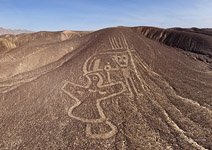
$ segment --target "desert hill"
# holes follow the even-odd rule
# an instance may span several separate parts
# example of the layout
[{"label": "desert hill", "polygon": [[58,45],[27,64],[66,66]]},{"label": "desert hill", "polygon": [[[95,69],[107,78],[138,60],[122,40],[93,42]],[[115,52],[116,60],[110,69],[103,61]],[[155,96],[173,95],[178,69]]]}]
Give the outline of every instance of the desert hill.
[{"label": "desert hill", "polygon": [[28,50],[30,46],[32,48],[37,46],[46,45],[48,44],[60,42],[68,39],[72,39],[78,37],[90,32],[71,31],[67,30],[66,31],[50,32],[43,31],[34,33],[29,33],[27,34],[25,33],[17,35],[4,35],[0,36],[0,54],[6,53],[7,52],[11,50],[17,49],[21,47],[22,51],[27,47]]},{"label": "desert hill", "polygon": [[172,47],[174,47],[182,49],[186,51],[193,52],[201,55],[197,55],[198,60],[199,59],[207,62],[210,61],[211,63],[212,53],[212,30],[208,29],[199,29],[195,28],[187,29],[179,28],[163,29],[151,27],[136,27],[132,29],[139,34],[141,34],[149,38],[160,42]]},{"label": "desert hill", "polygon": [[211,36],[202,31],[197,32],[192,29],[164,29],[149,27],[118,27],[114,28],[108,28],[92,32],[63,31],[57,32],[42,32],[10,36],[1,36],[0,59],[0,149],[66,149],[111,150],[176,149],[201,150],[212,149],[212,95]]},{"label": "desert hill", "polygon": [[23,33],[30,33],[33,31],[26,30],[16,29],[12,30],[14,29],[7,29],[0,27],[0,35],[10,34],[15,35]]}]

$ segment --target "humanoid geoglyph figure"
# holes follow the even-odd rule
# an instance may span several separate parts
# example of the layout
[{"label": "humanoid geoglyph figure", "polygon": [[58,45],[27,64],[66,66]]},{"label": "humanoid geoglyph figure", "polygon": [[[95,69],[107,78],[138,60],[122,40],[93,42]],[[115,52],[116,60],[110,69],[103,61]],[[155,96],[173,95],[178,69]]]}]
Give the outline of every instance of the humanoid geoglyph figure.
[{"label": "humanoid geoglyph figure", "polygon": [[[87,78],[87,85],[79,85],[68,81],[63,87],[63,91],[73,99],[75,100],[75,104],[69,109],[68,115],[73,118],[83,122],[86,123],[86,136],[90,137],[91,138],[108,138],[116,134],[117,130],[116,126],[111,123],[107,118],[101,105],[102,100],[108,100],[113,97],[115,97],[123,93],[126,89],[124,83],[121,81],[115,82],[111,82],[109,75],[109,73],[110,69],[111,69],[109,64],[103,66],[103,69],[100,68],[101,59],[92,59],[93,57],[88,59],[85,63],[83,67],[84,77]],[[100,133],[96,134],[92,133],[92,125],[94,124],[98,124],[100,123],[104,123],[109,126],[111,130],[105,133]],[[104,72],[107,77],[105,79],[104,76]]]},{"label": "humanoid geoglyph figure", "polygon": [[[63,87],[63,91],[73,99],[75,100],[75,104],[70,108],[68,114],[70,117],[86,123],[86,136],[93,138],[108,138],[116,134],[117,130],[116,126],[112,122],[108,120],[107,116],[106,116],[103,108],[101,102],[105,100],[106,101],[116,97],[124,93],[130,93],[130,96],[133,97],[137,95],[138,93],[137,89],[132,77],[136,75],[131,61],[130,56],[128,51],[123,49],[114,51],[108,51],[101,53],[96,54],[88,58],[85,62],[83,66],[83,75],[87,80],[86,85],[81,85],[71,82],[67,81]],[[100,133],[96,134],[92,133],[92,127],[95,123],[95,125],[104,123],[109,126],[111,130],[104,133]]]}]

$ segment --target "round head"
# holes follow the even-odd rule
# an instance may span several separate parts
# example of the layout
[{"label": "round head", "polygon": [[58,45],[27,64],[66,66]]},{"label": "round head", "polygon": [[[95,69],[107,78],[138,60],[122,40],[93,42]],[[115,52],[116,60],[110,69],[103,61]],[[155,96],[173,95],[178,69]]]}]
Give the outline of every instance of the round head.
[{"label": "round head", "polygon": [[93,89],[99,88],[103,83],[103,79],[101,75],[98,73],[89,73],[85,76],[89,79],[90,83],[90,88]]},{"label": "round head", "polygon": [[120,67],[127,67],[129,62],[129,58],[128,55],[124,54],[119,54],[121,55],[117,55],[113,56],[115,60]]}]

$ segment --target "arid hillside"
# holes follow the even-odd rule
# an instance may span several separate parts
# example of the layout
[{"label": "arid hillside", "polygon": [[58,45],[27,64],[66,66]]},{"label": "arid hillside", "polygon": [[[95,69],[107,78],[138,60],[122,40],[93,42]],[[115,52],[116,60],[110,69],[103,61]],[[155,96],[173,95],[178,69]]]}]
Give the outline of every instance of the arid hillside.
[{"label": "arid hillside", "polygon": [[7,29],[0,27],[0,35],[11,34],[15,35],[23,33],[30,33],[33,31],[25,30],[17,29],[11,30],[13,29]]},{"label": "arid hillside", "polygon": [[115,28],[108,28],[92,32],[67,31],[53,32],[41,32],[26,34],[0,36],[0,149],[28,150],[32,149],[59,150],[146,150],[212,150],[212,37],[209,29],[164,29],[149,27],[117,27]]},{"label": "arid hillside", "polygon": [[212,58],[212,30],[208,29],[199,29],[193,28],[189,29],[177,28],[167,29],[163,29],[151,27],[136,27],[132,29],[139,34],[141,34],[153,40],[155,40],[161,43],[163,43],[169,46],[182,49],[186,51],[194,52],[195,53],[199,54],[201,55],[197,55],[197,58],[204,61],[211,61],[211,59],[206,59],[208,58]]},{"label": "arid hillside", "polygon": [[207,62],[209,61],[211,64],[212,54],[212,29],[201,29],[195,28],[187,29],[179,28],[163,29],[151,27],[134,27],[133,30],[137,33],[146,36],[146,37],[159,42],[175,48],[179,48],[185,50],[183,51],[192,52],[194,52],[190,54],[192,54],[196,53],[200,55],[193,55],[198,59]]},{"label": "arid hillside", "polygon": [[[39,32],[26,34],[26,33],[21,34],[17,35],[4,35],[0,36],[0,55],[3,54],[4,54],[11,50],[13,51],[17,51],[14,49],[21,49],[21,51],[29,51],[29,48],[33,48],[32,49],[38,46],[45,46],[49,44],[60,42],[70,39],[76,38],[77,37],[81,37],[81,36],[86,34],[90,32],[71,31],[67,30],[68,31],[49,32],[43,32],[45,31]],[[33,52],[35,51],[33,50],[32,50]]]}]

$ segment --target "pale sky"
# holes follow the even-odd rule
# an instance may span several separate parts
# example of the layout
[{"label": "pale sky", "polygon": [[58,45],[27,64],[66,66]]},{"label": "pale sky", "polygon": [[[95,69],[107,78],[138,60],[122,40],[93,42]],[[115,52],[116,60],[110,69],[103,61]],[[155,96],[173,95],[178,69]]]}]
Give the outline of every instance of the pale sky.
[{"label": "pale sky", "polygon": [[16,29],[26,29],[35,31],[44,30],[63,30],[67,29],[74,30],[95,30],[107,27],[118,26],[154,26],[167,28],[172,27],[189,27],[212,28],[212,0],[0,0],[0,27]]}]

